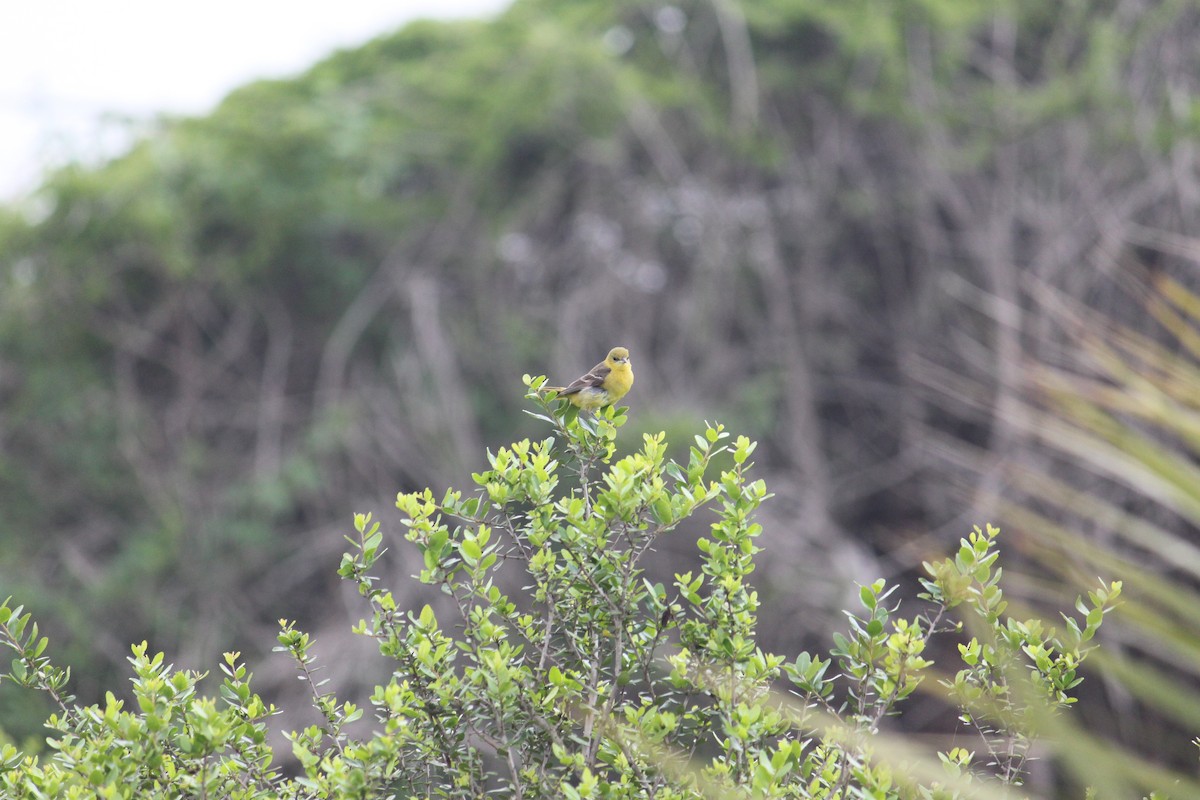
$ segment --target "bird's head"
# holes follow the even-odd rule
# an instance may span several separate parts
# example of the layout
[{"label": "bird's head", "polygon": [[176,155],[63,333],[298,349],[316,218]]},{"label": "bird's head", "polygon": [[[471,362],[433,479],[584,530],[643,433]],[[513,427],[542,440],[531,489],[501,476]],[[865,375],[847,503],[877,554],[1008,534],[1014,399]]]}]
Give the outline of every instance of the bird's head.
[{"label": "bird's head", "polygon": [[629,352],[627,348],[623,347],[615,347],[610,350],[606,360],[610,365],[625,364],[629,364]]}]

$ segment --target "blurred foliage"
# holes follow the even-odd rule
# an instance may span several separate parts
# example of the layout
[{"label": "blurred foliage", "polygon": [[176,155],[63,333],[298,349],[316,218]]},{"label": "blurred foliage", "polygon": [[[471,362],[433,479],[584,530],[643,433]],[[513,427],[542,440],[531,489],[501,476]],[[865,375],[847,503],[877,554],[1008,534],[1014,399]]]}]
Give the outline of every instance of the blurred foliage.
[{"label": "blurred foliage", "polygon": [[[1199,217],[1200,14],[1191,2],[1031,2],[736,0],[522,0],[490,22],[419,23],[324,60],[299,77],[245,85],[203,119],[165,119],[127,154],[104,165],[62,168],[25,204],[0,210],[0,586],[37,612],[77,669],[75,691],[92,701],[125,664],[127,642],[148,639],[186,667],[213,663],[218,652],[261,640],[284,611],[337,649],[349,648],[332,572],[346,508],[372,506],[395,490],[462,482],[482,449],[529,430],[516,378],[525,372],[572,376],[617,342],[631,347],[637,378],[634,425],[680,431],[719,417],[762,440],[758,458],[780,498],[763,522],[774,557],[755,576],[776,609],[760,632],[778,652],[827,642],[848,584],[911,571],[955,542],[963,519],[991,518],[1023,467],[1040,473],[1100,450],[1051,455],[1021,412],[1033,395],[1030,364],[1080,371],[1092,357],[1063,326],[1057,296],[1158,343],[1169,341],[1123,284],[1136,266],[1195,290],[1195,244],[1184,235]],[[1095,724],[1134,746],[1157,719],[1109,701]],[[1150,479],[1107,483],[1111,505],[1136,517]],[[1043,502],[1044,521],[1096,540],[1105,532]],[[1154,743],[1162,760],[1191,763],[1191,750],[1178,738]],[[667,542],[647,568],[669,570],[692,554]],[[3,721],[16,739],[38,731],[33,712]],[[263,684],[283,692],[287,670],[258,671]],[[1061,601],[1031,577],[1029,603]],[[435,592],[414,589],[405,606],[439,602]],[[369,685],[350,660],[330,668]],[[1150,520],[1171,533],[1181,517]]]},{"label": "blurred foliage", "polygon": [[[1068,298],[1055,295],[1044,301],[1054,306],[1078,358],[1070,366],[1046,361],[1029,370],[1030,401],[1014,422],[1045,447],[1043,462],[1015,467],[1007,516],[1037,535],[1026,542],[1047,580],[1075,587],[1097,574],[1120,574],[1130,577],[1120,623],[1106,632],[1105,654],[1098,660],[1114,686],[1114,701],[1126,714],[1116,723],[1124,736],[1138,739],[1147,753],[1169,752],[1193,730],[1200,715],[1196,642],[1200,636],[1194,611],[1200,601],[1200,496],[1197,469],[1200,423],[1200,296],[1169,276],[1131,272],[1125,284],[1132,300],[1146,311],[1137,328],[1108,319]],[[1110,770],[1108,782],[1130,794],[1128,754],[1110,751],[1101,757]]]}]

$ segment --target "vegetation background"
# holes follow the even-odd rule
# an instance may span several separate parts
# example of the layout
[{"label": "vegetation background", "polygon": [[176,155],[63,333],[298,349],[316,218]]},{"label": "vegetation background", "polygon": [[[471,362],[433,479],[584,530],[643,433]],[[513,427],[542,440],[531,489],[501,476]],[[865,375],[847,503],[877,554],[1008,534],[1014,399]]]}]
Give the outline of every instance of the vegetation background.
[{"label": "vegetation background", "polygon": [[[1092,730],[1153,762],[1191,770],[1194,760],[1197,601],[1196,362],[1197,213],[1200,209],[1200,8],[1185,0],[972,3],[955,0],[679,0],[520,0],[492,22],[419,23],[323,61],[299,78],[246,85],[205,118],[162,120],[158,130],[111,164],[58,170],[29,202],[0,210],[0,589],[36,613],[85,703],[125,681],[129,643],[147,639],[183,667],[208,668],[225,649],[246,652],[264,694],[297,694],[290,660],[268,655],[282,616],[311,631],[343,696],[374,685],[354,655],[374,648],[348,632],[358,616],[335,572],[352,511],[369,511],[395,529],[395,492],[467,484],[484,450],[530,433],[521,374],[570,379],[617,343],[631,348],[637,379],[626,436],[662,430],[681,445],[708,418],[761,442],[756,456],[775,498],[763,507],[762,645],[781,654],[827,645],[862,582],[911,576],[980,521],[999,523],[1019,564],[1009,594],[1051,615],[1097,576],[1127,578],[1128,611],[1104,636],[1110,670],[1087,686],[1080,713]],[[0,686],[1,733],[35,743],[48,709],[38,695]],[[646,567],[666,578],[694,553],[695,529],[666,542]],[[954,715],[934,700],[910,725],[937,737],[955,732]],[[411,608],[441,601],[428,587],[397,579]],[[396,577],[420,568],[396,559]]]}]

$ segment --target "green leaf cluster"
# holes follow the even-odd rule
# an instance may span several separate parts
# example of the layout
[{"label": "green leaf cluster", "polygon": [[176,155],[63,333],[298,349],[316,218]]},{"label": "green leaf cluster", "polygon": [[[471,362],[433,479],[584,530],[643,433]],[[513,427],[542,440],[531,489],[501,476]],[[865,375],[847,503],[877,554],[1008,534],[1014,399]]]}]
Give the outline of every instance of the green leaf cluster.
[{"label": "green leaf cluster", "polygon": [[[881,580],[859,588],[860,604],[826,658],[802,652],[791,661],[756,644],[761,602],[751,583],[761,530],[754,513],[770,493],[751,476],[754,443],[713,424],[696,437],[683,463],[667,459],[665,436],[645,434],[637,451],[617,458],[616,441],[628,418],[622,407],[584,415],[543,391],[544,378],[527,378],[528,398],[552,435],[539,441],[524,439],[490,453],[472,493],[423,491],[398,495],[407,545],[417,553],[418,579],[445,594],[439,608],[402,609],[378,575],[393,540],[369,514],[358,514],[338,573],[357,588],[370,612],[354,630],[374,640],[392,672],[363,705],[339,700],[318,672],[311,637],[283,619],[276,650],[292,659],[322,721],[288,735],[300,774],[285,778],[267,741],[267,721],[278,711],[250,690],[250,676],[238,653],[225,654],[219,698],[207,698],[197,689],[204,674],[175,670],[143,645],[134,646],[132,704],[108,693],[104,703],[80,708],[64,690],[69,675],[46,660],[46,640],[22,609],[0,604],[0,643],[17,653],[6,679],[50,693],[59,710],[49,719],[51,753],[36,758],[5,744],[0,760],[0,787],[12,798],[213,796],[251,798],[449,797],[644,798],[995,798],[1023,783],[1027,759],[1043,720],[1070,707],[1094,634],[1121,597],[1121,583],[1098,586],[1060,634],[1037,619],[1017,621],[1006,614],[995,528],[975,529],[953,558],[926,564],[926,613],[901,618],[893,587]],[[930,679],[987,746],[986,760],[957,744],[942,752],[922,752],[884,726]],[[641,561],[660,539],[703,519],[708,532],[697,539],[700,569],[666,576],[648,574]],[[965,627],[972,635],[957,647],[962,666],[953,676],[939,674],[928,654],[934,637],[960,638]]]}]

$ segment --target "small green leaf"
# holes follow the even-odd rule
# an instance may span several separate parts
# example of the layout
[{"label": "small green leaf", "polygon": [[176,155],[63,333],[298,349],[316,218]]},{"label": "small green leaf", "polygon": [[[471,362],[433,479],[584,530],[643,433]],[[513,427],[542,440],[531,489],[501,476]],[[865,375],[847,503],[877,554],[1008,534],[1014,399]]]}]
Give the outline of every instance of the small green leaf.
[{"label": "small green leaf", "polygon": [[459,547],[465,561],[469,564],[473,566],[477,564],[482,554],[482,550],[476,540],[472,539],[465,539]]}]

